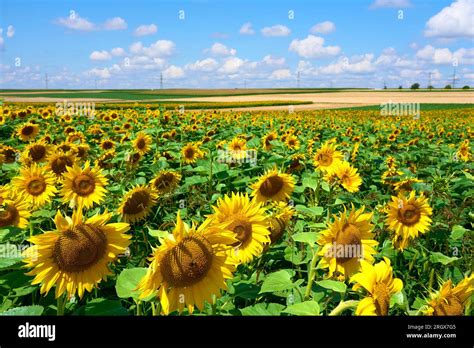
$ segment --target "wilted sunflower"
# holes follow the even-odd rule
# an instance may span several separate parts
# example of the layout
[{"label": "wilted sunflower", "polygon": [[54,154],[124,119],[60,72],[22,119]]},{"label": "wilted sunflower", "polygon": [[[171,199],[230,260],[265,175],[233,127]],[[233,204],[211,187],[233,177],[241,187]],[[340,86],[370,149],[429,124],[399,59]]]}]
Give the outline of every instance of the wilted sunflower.
[{"label": "wilted sunflower", "polygon": [[398,197],[392,196],[392,201],[388,203],[389,209],[387,216],[387,221],[388,227],[394,234],[392,241],[393,241],[394,246],[401,250],[407,247],[410,239],[417,238],[419,234],[425,233],[429,230],[431,221],[432,210],[428,203],[428,200],[422,195],[416,199],[415,195],[415,191],[412,191],[407,198],[403,193],[399,193]]},{"label": "wilted sunflower", "polygon": [[174,191],[178,185],[181,179],[181,175],[174,171],[162,170],[164,171],[160,171],[150,183],[151,187],[159,194],[162,195]]},{"label": "wilted sunflower", "polygon": [[48,157],[48,163],[47,167],[55,174],[57,178],[61,178],[66,171],[66,167],[71,167],[74,165],[76,158],[74,154],[70,152],[66,153],[59,152],[53,153]]},{"label": "wilted sunflower", "polygon": [[373,239],[372,231],[373,227],[371,220],[374,213],[364,213],[364,206],[357,211],[353,206],[348,215],[346,209],[338,215],[333,215],[334,222],[327,224],[327,229],[320,233],[320,237],[317,242],[322,247],[318,254],[322,257],[318,266],[320,268],[329,268],[329,277],[335,275],[339,277],[345,276],[347,278],[359,270],[361,260],[365,260],[373,264],[373,256],[376,252],[373,247],[379,243]]},{"label": "wilted sunflower", "polygon": [[255,257],[261,254],[263,249],[263,245],[270,242],[270,232],[267,227],[265,212],[260,203],[249,199],[248,195],[244,195],[240,193],[233,193],[230,197],[226,196],[222,199],[218,199],[217,206],[213,206],[214,213],[208,217],[212,220],[211,226],[227,223],[227,229],[233,232],[237,241],[231,245],[235,248],[230,252],[239,263],[245,263],[250,261]]},{"label": "wilted sunflower", "polygon": [[453,288],[452,282],[451,278],[441,286],[440,290],[436,293],[431,294],[431,297],[425,306],[421,310],[424,315],[435,316],[460,316],[464,314],[464,310],[469,302],[474,291],[474,275],[472,275],[463,279],[458,285]]},{"label": "wilted sunflower", "polygon": [[295,211],[293,207],[283,202],[272,202],[271,206],[271,214],[267,218],[268,228],[270,232],[270,236],[271,244],[274,244],[279,241],[282,237],[286,229],[288,224],[294,215]]},{"label": "wilted sunflower", "polygon": [[202,158],[204,157],[204,153],[200,150],[197,144],[192,143],[188,143],[182,148],[181,152],[184,162],[188,164],[195,163],[197,159]]},{"label": "wilted sunflower", "polygon": [[324,143],[320,149],[318,149],[313,157],[313,162],[315,167],[320,170],[324,172],[332,172],[337,164],[341,162],[343,158],[343,154],[337,150],[337,145],[329,142]]},{"label": "wilted sunflower", "polygon": [[401,279],[397,278],[393,278],[393,272],[389,258],[384,257],[384,260],[374,265],[372,265],[365,261],[361,261],[361,272],[356,274],[351,277],[350,281],[357,283],[353,286],[353,290],[364,289],[368,292],[368,296],[361,300],[358,304],[355,314],[359,315],[374,316],[372,315],[382,316],[386,316],[388,313],[391,296],[401,291],[403,287],[403,283]]},{"label": "wilted sunflower", "polygon": [[152,144],[152,137],[144,132],[139,132],[136,137],[136,138],[133,143],[133,147],[136,151],[142,155],[148,153],[151,149],[150,145]]},{"label": "wilted sunflower", "polygon": [[14,198],[10,191],[4,196],[0,198],[0,228],[12,226],[17,227],[22,229],[28,226],[28,219],[31,214],[29,210],[28,204],[26,201],[22,200],[20,196],[16,195]]},{"label": "wilted sunflower", "polygon": [[362,180],[357,172],[357,169],[353,167],[346,161],[342,161],[337,163],[334,167],[334,172],[328,172],[325,177],[327,181],[332,182],[337,176],[337,180],[340,185],[349,192],[355,192],[359,191],[359,188],[362,183]]},{"label": "wilted sunflower", "polygon": [[108,265],[117,259],[118,255],[124,253],[130,242],[130,236],[125,234],[130,228],[127,223],[106,223],[112,218],[112,214],[106,212],[102,214],[92,216],[84,221],[81,209],[74,211],[72,218],[64,217],[58,211],[55,217],[56,230],[31,237],[29,241],[34,245],[25,251],[25,258],[26,267],[34,268],[27,274],[34,276],[33,285],[41,283],[40,293],[47,294],[52,287],[56,284],[55,297],[59,298],[65,291],[69,298],[77,293],[81,299],[86,291],[91,292],[98,283],[112,273]]},{"label": "wilted sunflower", "polygon": [[17,134],[23,142],[24,141],[29,141],[34,138],[39,134],[39,127],[38,125],[34,123],[28,122],[28,123],[21,125],[17,130]]},{"label": "wilted sunflower", "polygon": [[63,186],[61,189],[61,193],[64,202],[72,202],[73,205],[79,208],[90,208],[96,203],[101,203],[105,197],[107,190],[104,188],[108,182],[107,178],[103,175],[102,170],[98,167],[91,168],[89,161],[86,161],[83,169],[76,164],[71,167],[67,167],[67,171],[64,175]]},{"label": "wilted sunflower", "polygon": [[140,185],[127,192],[124,196],[118,210],[122,217],[123,221],[128,222],[135,222],[144,219],[150,212],[152,208],[156,203],[157,196],[155,192],[151,189],[144,185]]},{"label": "wilted sunflower", "polygon": [[281,173],[275,168],[267,171],[264,175],[259,178],[259,180],[250,186],[253,190],[252,195],[257,202],[264,202],[268,200],[277,201],[283,201],[289,198],[294,189],[295,184],[295,180],[293,176],[288,174]]},{"label": "wilted sunflower", "polygon": [[162,239],[160,246],[155,249],[150,259],[151,263],[146,275],[140,281],[137,288],[141,293],[140,298],[148,297],[156,291],[161,303],[161,307],[164,314],[168,314],[177,310],[181,312],[187,307],[192,314],[195,306],[200,310],[204,309],[205,302],[211,303],[213,295],[219,298],[221,289],[227,290],[226,279],[232,278],[235,267],[228,254],[229,246],[236,241],[231,232],[221,225],[209,226],[209,219],[198,228],[194,225],[190,227],[182,221],[178,211],[176,226],[172,234]]},{"label": "wilted sunflower", "polygon": [[35,163],[30,167],[22,167],[20,170],[20,176],[12,178],[12,186],[17,192],[18,194],[22,195],[24,200],[29,203],[35,208],[41,207],[51,201],[57,191],[55,184],[55,179],[46,169],[42,168]]}]

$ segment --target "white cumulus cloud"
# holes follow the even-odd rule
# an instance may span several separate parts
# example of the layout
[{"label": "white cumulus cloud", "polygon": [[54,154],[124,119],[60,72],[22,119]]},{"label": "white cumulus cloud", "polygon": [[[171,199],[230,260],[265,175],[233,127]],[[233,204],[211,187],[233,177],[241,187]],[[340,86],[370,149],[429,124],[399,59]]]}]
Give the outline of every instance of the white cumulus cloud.
[{"label": "white cumulus cloud", "polygon": [[310,31],[312,33],[327,34],[335,31],[336,27],[334,23],[330,21],[323,21],[325,22],[318,23],[311,28]]},{"label": "white cumulus cloud", "polygon": [[103,28],[106,30],[123,30],[127,28],[127,24],[125,20],[120,17],[116,17],[109,19],[104,23]]},{"label": "white cumulus cloud", "polygon": [[410,7],[411,5],[410,0],[375,0],[370,6],[369,8],[373,9],[384,8],[403,8]]},{"label": "white cumulus cloud", "polygon": [[101,61],[106,60],[110,60],[111,58],[111,54],[108,52],[104,50],[100,51],[95,51],[91,53],[90,58],[92,60]]},{"label": "white cumulus cloud", "polygon": [[205,52],[209,52],[211,54],[215,56],[233,56],[237,53],[236,49],[232,48],[228,48],[226,45],[219,43],[214,43],[211,47],[210,49],[206,49]]},{"label": "white cumulus cloud", "polygon": [[198,60],[193,63],[187,64],[184,68],[193,71],[199,71],[208,72],[213,71],[217,68],[219,64],[218,63],[215,59],[211,58],[209,58],[202,60]]},{"label": "white cumulus cloud", "polygon": [[282,37],[290,35],[291,31],[289,28],[283,25],[273,25],[275,26],[268,27],[264,27],[261,31],[263,35],[263,36],[270,37]]},{"label": "white cumulus cloud", "polygon": [[115,47],[117,48],[113,48],[110,52],[112,56],[121,56],[125,55],[125,51],[124,49],[120,47]]},{"label": "white cumulus cloud", "polygon": [[9,25],[7,29],[7,36],[8,38],[12,38],[14,36],[15,32],[14,27],[11,25]]},{"label": "white cumulus cloud", "polygon": [[457,0],[449,6],[444,8],[438,13],[429,19],[427,23],[426,22],[425,36],[430,37],[450,38],[469,37],[474,37],[474,0]]},{"label": "white cumulus cloud", "polygon": [[85,18],[79,17],[81,16],[77,13],[71,10],[71,14],[67,17],[63,17],[58,19],[56,22],[59,25],[65,27],[69,29],[80,31],[91,31],[96,29],[96,28],[95,24],[94,24]]},{"label": "white cumulus cloud", "polygon": [[134,34],[136,36],[142,36],[151,35],[157,32],[158,27],[154,24],[149,24],[151,25],[141,25],[135,29]]},{"label": "white cumulus cloud", "polygon": [[183,77],[185,74],[183,69],[179,67],[172,65],[171,65],[163,71],[163,77],[166,79],[177,79]]},{"label": "white cumulus cloud", "polygon": [[291,73],[289,69],[280,69],[273,71],[270,76],[270,79],[277,79],[275,80],[287,79],[291,77]]},{"label": "white cumulus cloud", "polygon": [[245,35],[251,35],[255,34],[255,32],[252,27],[252,24],[249,22],[247,22],[243,24],[239,31],[240,34]]},{"label": "white cumulus cloud", "polygon": [[289,47],[289,51],[293,51],[303,58],[320,58],[329,56],[333,56],[339,54],[341,50],[339,46],[324,46],[325,40],[320,37],[312,35],[308,35],[307,38],[300,40],[296,39],[291,42]]}]

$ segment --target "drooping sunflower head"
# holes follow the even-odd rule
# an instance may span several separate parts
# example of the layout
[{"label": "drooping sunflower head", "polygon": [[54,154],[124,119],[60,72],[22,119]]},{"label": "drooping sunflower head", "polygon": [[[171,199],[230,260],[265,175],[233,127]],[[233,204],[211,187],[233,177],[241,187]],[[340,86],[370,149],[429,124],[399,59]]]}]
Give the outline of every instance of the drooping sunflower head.
[{"label": "drooping sunflower head", "polygon": [[34,163],[31,167],[22,167],[20,170],[20,176],[14,177],[12,180],[12,186],[32,207],[37,208],[41,207],[52,200],[57,190],[55,186],[55,179],[53,175],[49,173],[46,169],[41,167]]},{"label": "drooping sunflower head", "polygon": [[150,145],[152,144],[152,137],[144,132],[139,132],[136,137],[136,138],[133,143],[133,147],[136,151],[142,155],[148,153],[151,149]]},{"label": "drooping sunflower head", "polygon": [[407,196],[400,192],[398,196],[392,196],[392,201],[388,203],[389,209],[386,220],[388,225],[389,230],[393,233],[393,239],[392,239],[394,246],[401,250],[405,249],[408,245],[410,240],[417,238],[419,234],[426,233],[430,228],[432,211],[427,199],[422,195],[418,197],[415,196],[415,191],[411,191],[409,195]]},{"label": "drooping sunflower head", "polygon": [[333,172],[327,172],[325,176],[326,181],[331,182],[337,181],[341,186],[349,192],[355,192],[359,191],[359,188],[362,183],[362,180],[357,172],[357,169],[351,166],[348,162],[344,161],[339,161],[334,167]]},{"label": "drooping sunflower head", "polygon": [[123,221],[128,222],[135,222],[146,218],[155,204],[156,204],[157,195],[153,190],[148,187],[143,185],[139,185],[126,193],[118,209],[119,212],[122,216]]},{"label": "drooping sunflower head", "polygon": [[181,175],[174,171],[162,170],[164,171],[160,171],[150,183],[151,187],[160,195],[172,192],[176,189],[181,179]]},{"label": "drooping sunflower head", "polygon": [[431,294],[430,298],[422,309],[423,314],[433,316],[460,316],[464,314],[464,311],[469,302],[474,291],[474,274],[468,277],[463,279],[457,286],[453,287],[452,280],[450,279],[444,283],[442,285],[439,291]]},{"label": "drooping sunflower head", "polygon": [[108,223],[112,216],[111,212],[97,215],[84,220],[81,209],[74,211],[72,218],[63,217],[59,211],[55,218],[56,230],[31,237],[30,242],[34,245],[25,251],[25,259],[26,267],[33,268],[28,274],[35,277],[31,284],[41,284],[40,290],[41,294],[47,294],[52,287],[56,284],[55,298],[66,292],[69,298],[77,293],[81,299],[86,291],[91,292],[100,281],[110,274],[109,264],[117,259],[118,255],[124,253],[130,242],[130,236],[125,234],[130,228],[126,223]]},{"label": "drooping sunflower head", "polygon": [[320,237],[317,242],[322,247],[318,254],[322,257],[319,263],[319,268],[329,268],[329,276],[344,277],[348,277],[359,270],[361,260],[365,260],[372,264],[373,260],[374,248],[378,243],[374,238],[372,232],[373,228],[371,221],[373,213],[364,213],[364,206],[357,211],[353,206],[351,211],[347,213],[346,209],[338,215],[333,215],[334,221],[327,224],[327,229],[321,232]]},{"label": "drooping sunflower head", "polygon": [[278,169],[274,168],[274,169],[267,171],[264,175],[260,177],[258,181],[251,185],[251,187],[253,190],[252,195],[257,202],[264,202],[268,200],[277,201],[283,201],[287,200],[290,196],[294,189],[295,184],[295,180],[293,176],[285,173],[281,173]]},{"label": "drooping sunflower head", "polygon": [[184,162],[188,164],[195,163],[197,159],[205,157],[204,156],[204,154],[197,144],[192,143],[188,143],[183,147],[181,151],[182,157]]},{"label": "drooping sunflower head", "polygon": [[267,151],[271,149],[272,145],[272,141],[273,141],[278,139],[278,135],[276,132],[272,131],[263,137],[262,142],[263,147],[265,151]]},{"label": "drooping sunflower head", "polygon": [[356,274],[351,277],[350,281],[357,283],[353,286],[353,290],[364,289],[367,294],[367,296],[360,301],[355,312],[356,315],[371,315],[384,316],[388,315],[390,300],[391,296],[401,291],[403,287],[403,283],[401,279],[397,278],[393,278],[393,271],[389,259],[384,256],[384,260],[374,265],[371,264],[365,261],[361,261],[361,272]]},{"label": "drooping sunflower head", "polygon": [[172,234],[162,239],[160,246],[155,249],[151,259],[151,263],[146,274],[139,283],[137,288],[141,293],[141,298],[145,298],[156,292],[160,300],[163,313],[167,314],[176,311],[182,312],[186,306],[191,314],[195,307],[202,310],[206,302],[211,303],[213,295],[219,297],[221,290],[227,289],[226,280],[232,277],[236,264],[229,258],[228,249],[236,241],[231,232],[227,230],[222,224],[213,227],[209,225],[209,219],[198,228],[194,225],[190,227],[182,221],[178,211],[176,226]]},{"label": "drooping sunflower head", "polygon": [[293,207],[284,202],[273,202],[270,206],[271,213],[267,218],[267,222],[270,233],[271,244],[277,243],[282,237],[290,221],[294,215],[295,211]]},{"label": "drooping sunflower head", "polygon": [[11,190],[7,192],[2,194],[2,197],[0,197],[0,228],[9,227],[13,226],[20,228],[26,228],[28,225],[28,219],[31,215],[28,204],[22,197],[17,194],[13,194]]},{"label": "drooping sunflower head", "polygon": [[237,240],[232,244],[233,248],[231,255],[240,263],[246,263],[262,253],[263,249],[263,245],[270,242],[270,232],[267,225],[265,211],[261,206],[261,204],[240,193],[232,193],[231,197],[226,195],[223,199],[219,199],[216,206],[213,206],[214,214],[208,217],[211,221],[210,226],[217,226],[223,223],[228,224],[227,229],[233,232],[234,236]]},{"label": "drooping sunflower head", "polygon": [[405,194],[409,193],[413,190],[414,190],[413,186],[418,183],[422,183],[423,181],[416,178],[406,178],[408,179],[403,179],[398,182],[394,184],[394,190],[403,194]]},{"label": "drooping sunflower head", "polygon": [[39,127],[36,123],[29,122],[20,126],[17,130],[17,134],[22,141],[30,141],[30,140],[35,138],[39,133]]},{"label": "drooping sunflower head", "polygon": [[337,150],[337,145],[333,143],[328,141],[321,146],[316,152],[313,157],[313,162],[315,167],[320,170],[324,172],[332,172],[337,164],[343,159],[343,154]]},{"label": "drooping sunflower head", "polygon": [[99,204],[104,200],[106,192],[105,186],[106,186],[108,182],[107,178],[103,175],[102,170],[98,167],[91,168],[89,161],[86,162],[83,169],[79,165],[75,164],[71,167],[67,167],[67,172],[64,174],[63,185],[61,189],[61,194],[65,203],[70,203],[74,206],[88,208],[92,207],[94,203]]}]

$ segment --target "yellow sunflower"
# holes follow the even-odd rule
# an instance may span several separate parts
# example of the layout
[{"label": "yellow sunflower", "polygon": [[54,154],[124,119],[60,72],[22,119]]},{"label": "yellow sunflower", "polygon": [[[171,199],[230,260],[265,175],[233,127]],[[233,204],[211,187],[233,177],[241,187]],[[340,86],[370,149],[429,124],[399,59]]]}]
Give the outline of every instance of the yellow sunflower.
[{"label": "yellow sunflower", "polygon": [[246,263],[262,253],[264,244],[270,243],[270,231],[268,230],[265,212],[260,203],[249,199],[248,195],[239,193],[233,193],[230,197],[226,196],[222,199],[218,199],[217,206],[213,206],[214,213],[208,217],[212,220],[211,226],[228,223],[227,229],[233,232],[237,241],[231,245],[235,248],[231,251],[232,256],[240,263]]},{"label": "yellow sunflower", "polygon": [[324,178],[327,182],[332,183],[336,182],[349,192],[353,193],[359,191],[359,188],[362,183],[362,180],[357,172],[357,169],[353,167],[346,161],[341,161],[336,164],[332,172],[327,172]]},{"label": "yellow sunflower", "polygon": [[144,219],[150,212],[152,208],[157,202],[157,196],[155,192],[151,189],[143,185],[139,185],[126,193],[118,209],[119,212],[122,216],[123,221],[128,222],[135,222]]},{"label": "yellow sunflower", "polygon": [[427,199],[422,194],[419,198],[415,197],[415,191],[412,191],[407,198],[403,193],[399,193],[398,197],[392,196],[392,201],[388,203],[389,209],[387,216],[387,222],[389,230],[394,234],[392,241],[393,241],[394,246],[401,250],[407,247],[410,239],[417,238],[419,234],[426,233],[430,228],[432,211]]},{"label": "yellow sunflower", "polygon": [[283,201],[289,198],[292,193],[294,189],[295,184],[295,180],[293,176],[288,174],[281,173],[276,168],[267,171],[264,175],[259,178],[259,180],[250,186],[253,190],[252,195],[257,202],[264,202],[268,200],[277,201]]},{"label": "yellow sunflower", "polygon": [[20,169],[20,176],[13,178],[11,182],[14,189],[29,203],[35,208],[39,208],[48,203],[52,200],[57,191],[55,184],[55,178],[43,168],[42,168],[35,163],[30,167],[24,167]]},{"label": "yellow sunflower", "polygon": [[89,161],[86,161],[83,170],[76,164],[72,167],[67,167],[67,171],[64,175],[63,185],[61,189],[61,193],[64,202],[72,202],[73,206],[88,208],[92,207],[96,203],[100,203],[104,200],[107,190],[104,188],[108,182],[107,178],[103,175],[102,171],[99,167],[91,168]]},{"label": "yellow sunflower", "polygon": [[324,172],[332,172],[337,164],[341,162],[343,158],[343,154],[337,150],[337,145],[328,141],[328,142],[324,143],[320,149],[318,149],[313,157],[313,162],[315,167],[320,170]]},{"label": "yellow sunflower", "polygon": [[164,171],[160,171],[150,183],[151,187],[159,194],[161,195],[172,192],[176,189],[181,179],[181,175],[174,171],[162,170]]},{"label": "yellow sunflower", "polygon": [[22,141],[29,141],[34,138],[39,134],[39,127],[38,125],[34,123],[29,122],[20,126],[17,130],[17,134]]},{"label": "yellow sunflower", "polygon": [[22,200],[20,196],[13,197],[12,193],[8,192],[4,196],[0,197],[0,228],[12,226],[17,227],[23,229],[28,226],[28,219],[31,215],[27,201]]},{"label": "yellow sunflower", "polygon": [[374,265],[372,265],[365,261],[361,261],[361,272],[356,274],[351,277],[350,281],[357,283],[353,286],[353,290],[357,290],[363,288],[368,294],[368,296],[361,300],[358,304],[355,314],[357,315],[374,316],[386,316],[388,313],[391,296],[401,291],[403,287],[403,283],[401,279],[397,278],[393,278],[393,272],[389,258],[384,257],[384,260]]},{"label": "yellow sunflower", "polygon": [[200,150],[198,145],[193,143],[188,143],[182,148],[181,152],[184,162],[188,164],[195,163],[197,159],[202,158],[204,157],[204,153]]},{"label": "yellow sunflower", "polygon": [[211,304],[213,295],[219,297],[221,290],[227,290],[226,279],[232,278],[235,266],[228,253],[229,246],[236,241],[231,232],[225,229],[224,225],[209,226],[209,219],[196,229],[194,225],[190,227],[182,221],[178,211],[176,226],[172,234],[162,239],[160,246],[155,249],[150,259],[151,263],[146,275],[140,281],[137,288],[141,293],[141,298],[148,297],[156,291],[161,303],[162,312],[166,315],[177,310],[181,313],[186,306],[191,314],[196,307],[202,311],[206,301]]},{"label": "yellow sunflower", "polygon": [[136,137],[136,138],[133,143],[133,146],[136,152],[137,152],[141,155],[148,153],[151,149],[150,145],[152,144],[152,137],[144,132],[139,132]]},{"label": "yellow sunflower", "polygon": [[373,264],[373,255],[377,252],[373,249],[378,243],[372,234],[373,226],[371,222],[374,213],[364,213],[365,206],[356,211],[353,206],[348,215],[346,209],[338,215],[333,215],[334,222],[328,222],[327,229],[321,232],[320,236],[317,242],[321,247],[318,255],[322,257],[317,268],[328,268],[330,277],[334,275],[341,278],[343,277],[347,278],[360,270],[360,263],[363,259]]},{"label": "yellow sunflower", "polygon": [[284,202],[272,202],[271,207],[271,213],[267,219],[268,228],[270,232],[270,236],[271,244],[277,243],[282,237],[286,229],[288,224],[294,215],[295,211],[293,207]]},{"label": "yellow sunflower", "polygon": [[22,162],[29,166],[33,162],[38,163],[46,161],[50,153],[51,146],[47,144],[44,140],[38,140],[37,142],[29,144],[24,151],[22,155]]},{"label": "yellow sunflower", "polygon": [[65,291],[69,298],[77,293],[81,299],[86,291],[91,292],[98,283],[112,273],[108,265],[117,259],[118,255],[124,253],[130,242],[130,236],[124,233],[131,227],[126,223],[106,223],[112,218],[112,214],[107,212],[90,217],[84,221],[81,209],[74,211],[72,218],[64,217],[58,211],[55,217],[56,230],[31,237],[29,241],[34,245],[25,251],[25,258],[26,267],[33,268],[28,274],[34,276],[33,285],[41,283],[40,293],[47,294],[52,287],[56,284],[55,297],[60,297]]},{"label": "yellow sunflower", "polygon": [[298,150],[300,147],[300,142],[297,137],[298,136],[293,135],[289,135],[286,139],[285,143],[288,147],[290,149],[294,150]]},{"label": "yellow sunflower", "polygon": [[228,149],[230,152],[233,159],[238,161],[244,159],[247,155],[247,151],[246,140],[240,137],[235,137],[228,145]]},{"label": "yellow sunflower", "polygon": [[426,305],[421,310],[423,314],[431,316],[460,316],[464,314],[464,310],[467,306],[471,299],[471,297],[474,291],[474,275],[472,275],[463,279],[458,285],[453,288],[452,280],[450,279],[442,285],[439,292],[432,294],[430,299]]},{"label": "yellow sunflower", "polygon": [[272,131],[263,137],[262,142],[264,144],[262,144],[265,151],[269,151],[271,149],[272,145],[272,141],[276,140],[278,139],[278,135],[277,133]]}]

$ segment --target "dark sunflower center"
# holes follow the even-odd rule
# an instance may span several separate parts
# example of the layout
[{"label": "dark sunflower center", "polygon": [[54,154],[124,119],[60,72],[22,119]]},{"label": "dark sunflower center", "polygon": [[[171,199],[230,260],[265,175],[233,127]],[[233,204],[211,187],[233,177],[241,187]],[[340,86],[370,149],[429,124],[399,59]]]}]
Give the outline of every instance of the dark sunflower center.
[{"label": "dark sunflower center", "polygon": [[204,278],[207,274],[211,267],[213,258],[213,251],[211,243],[203,237],[194,235],[186,237],[173,248],[166,253],[161,262],[161,271],[164,281],[173,287],[185,287],[195,284]]},{"label": "dark sunflower center", "polygon": [[463,305],[459,298],[454,295],[449,295],[444,299],[437,304],[434,309],[434,316],[461,316],[463,313]]},{"label": "dark sunflower center", "polygon": [[145,210],[148,206],[151,199],[150,194],[146,191],[136,191],[128,198],[124,205],[123,212],[125,214],[136,214],[140,213]]},{"label": "dark sunflower center", "polygon": [[32,126],[26,126],[22,128],[22,135],[28,136],[32,134],[33,134],[34,130],[34,127]]},{"label": "dark sunflower center", "polygon": [[102,148],[107,150],[112,148],[113,147],[113,143],[109,141],[107,141],[103,143]]},{"label": "dark sunflower center", "polygon": [[28,183],[27,188],[28,193],[34,196],[37,196],[43,193],[46,189],[46,184],[43,178],[37,177],[32,177]]},{"label": "dark sunflower center", "polygon": [[165,173],[161,175],[155,183],[155,188],[160,189],[165,189],[169,187],[172,183],[174,178],[173,174],[169,173]]},{"label": "dark sunflower center", "polygon": [[399,209],[398,213],[399,219],[404,225],[406,225],[410,226],[416,224],[420,219],[421,214],[420,213],[419,209],[415,206],[410,204],[408,204]]},{"label": "dark sunflower center", "polygon": [[337,261],[341,263],[344,263],[348,261],[361,256],[361,240],[360,231],[356,225],[350,223],[346,223],[342,229],[338,233],[335,240],[336,248],[335,252]]},{"label": "dark sunflower center", "polygon": [[374,301],[376,309],[377,315],[382,316],[386,316],[388,313],[390,297],[390,293],[388,288],[386,284],[381,282],[380,283],[376,283],[373,290]]},{"label": "dark sunflower center", "polygon": [[332,161],[332,157],[326,154],[318,154],[317,157],[317,161],[323,166],[327,166],[331,165]]},{"label": "dark sunflower center", "polygon": [[42,145],[35,145],[30,148],[29,153],[30,158],[34,161],[39,161],[43,159],[46,153],[46,147]]},{"label": "dark sunflower center", "polygon": [[252,235],[252,224],[248,221],[237,218],[227,227],[235,233],[235,238],[239,240],[231,245],[238,248],[240,246],[245,247],[251,239]]},{"label": "dark sunflower center", "polygon": [[194,156],[195,151],[194,150],[194,149],[190,147],[185,149],[185,157],[188,159],[192,159]]},{"label": "dark sunflower center", "polygon": [[97,226],[86,224],[80,224],[69,230],[62,232],[55,244],[52,255],[53,260],[61,271],[70,272],[74,273],[84,271],[90,268],[94,265],[101,259],[105,252],[107,244],[107,239],[105,233]]},{"label": "dark sunflower center", "polygon": [[260,188],[260,192],[263,196],[267,197],[271,197],[279,193],[280,191],[283,187],[284,183],[282,178],[276,175],[275,175],[266,179],[263,183]]},{"label": "dark sunflower center", "polygon": [[2,211],[0,208],[0,227],[4,227],[14,225],[17,220],[18,220],[19,216],[19,212],[15,206],[13,205],[7,205]]},{"label": "dark sunflower center", "polygon": [[72,185],[73,191],[79,195],[81,196],[85,196],[89,195],[94,192],[95,188],[95,180],[92,176],[84,174],[81,174],[74,178]]},{"label": "dark sunflower center", "polygon": [[70,166],[74,165],[72,159],[67,156],[62,156],[57,158],[51,163],[51,167],[53,171],[56,175],[60,175],[66,171],[66,166]]},{"label": "dark sunflower center", "polygon": [[146,146],[146,144],[145,139],[141,138],[139,140],[138,138],[137,144],[137,148],[141,150],[145,148]]}]

